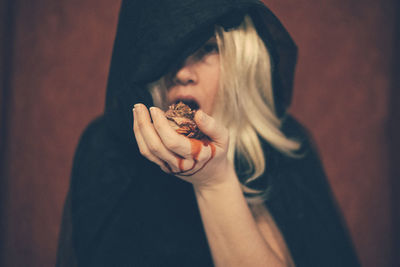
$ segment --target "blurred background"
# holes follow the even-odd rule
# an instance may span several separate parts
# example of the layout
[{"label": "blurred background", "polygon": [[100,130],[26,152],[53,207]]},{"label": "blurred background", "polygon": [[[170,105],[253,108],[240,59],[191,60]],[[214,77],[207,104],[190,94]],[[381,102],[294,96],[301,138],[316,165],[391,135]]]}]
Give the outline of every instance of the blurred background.
[{"label": "blurred background", "polygon": [[[120,1],[96,0],[0,0],[0,219],[0,266],[54,266],[59,228],[63,204],[68,188],[73,155],[80,136],[86,125],[103,111],[107,78]],[[330,183],[343,213],[363,266],[400,266],[399,247],[399,223],[400,133],[400,83],[399,0],[298,0],[294,1],[266,0],[267,4],[283,22],[298,44],[300,53],[296,77],[294,98],[291,111],[313,134],[318,145]]]}]

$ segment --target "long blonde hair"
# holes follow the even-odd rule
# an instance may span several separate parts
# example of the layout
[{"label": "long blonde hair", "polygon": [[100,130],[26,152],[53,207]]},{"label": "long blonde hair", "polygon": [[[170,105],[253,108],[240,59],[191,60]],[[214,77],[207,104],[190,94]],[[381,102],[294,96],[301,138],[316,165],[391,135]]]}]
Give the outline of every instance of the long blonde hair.
[{"label": "long blonde hair", "polygon": [[[259,138],[262,138],[278,150],[290,156],[295,156],[295,151],[301,147],[299,141],[287,138],[281,131],[281,120],[276,116],[273,92],[272,88],[270,56],[264,43],[259,36],[249,15],[247,15],[239,27],[226,32],[222,27],[216,26],[216,37],[219,50],[221,70],[220,86],[215,103],[212,116],[230,130],[230,140],[227,158],[235,165],[235,154],[244,160],[249,167],[240,178],[244,192],[254,194],[256,200],[261,200],[265,191],[253,190],[245,185],[258,178],[265,172],[266,160]],[[166,89],[162,78],[157,82],[150,84],[149,88],[155,105],[165,109]]]}]

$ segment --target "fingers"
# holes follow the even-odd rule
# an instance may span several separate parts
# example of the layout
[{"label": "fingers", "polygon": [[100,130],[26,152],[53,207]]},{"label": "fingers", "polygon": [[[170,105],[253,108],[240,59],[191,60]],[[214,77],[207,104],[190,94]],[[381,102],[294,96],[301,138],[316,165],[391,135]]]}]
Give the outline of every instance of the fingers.
[{"label": "fingers", "polygon": [[[164,162],[157,157],[150,153],[150,152],[143,138],[139,129],[138,128],[138,124],[136,119],[134,119],[134,126],[133,128],[136,140],[141,154],[154,163],[158,165],[162,168],[164,172],[169,172],[169,170],[165,162]],[[133,115],[135,113],[134,109],[133,111]]]},{"label": "fingers", "polygon": [[219,124],[211,117],[201,110],[198,110],[195,115],[195,121],[201,131],[217,144],[221,146],[226,146],[228,142],[228,133],[227,129],[220,124]]},{"label": "fingers", "polygon": [[206,166],[211,159],[215,156],[216,146],[209,141],[210,140],[205,140],[189,139],[191,144],[192,154],[193,163],[190,168],[180,168],[182,172],[176,173],[173,174],[183,177],[186,176],[191,176],[199,171]]},{"label": "fingers", "polygon": [[208,139],[200,140],[190,139],[175,132],[169,124],[162,110],[154,107],[150,108],[151,117],[146,107],[142,104],[136,104],[134,110],[134,124],[133,126],[136,140],[141,154],[151,161],[160,166],[163,171],[180,176],[191,176],[204,168],[214,157],[218,151],[224,150],[228,141],[228,134],[226,128],[217,124],[213,118],[201,111],[196,112],[195,120],[201,130],[213,140]]},{"label": "fingers", "polygon": [[179,134],[174,130],[171,127],[168,122],[168,121],[164,115],[163,111],[155,107],[151,107],[150,110],[151,116],[153,120],[153,125],[162,141],[162,142],[169,150],[173,151],[179,155],[184,158],[192,158],[191,151],[191,145],[189,139]]},{"label": "fingers", "polygon": [[212,148],[211,146],[203,146],[203,148],[200,154],[198,159],[194,161],[194,163],[190,169],[187,169],[183,172],[179,173],[179,176],[185,177],[194,175],[195,174],[204,168],[210,161],[214,157],[215,153],[213,151],[216,147]]},{"label": "fingers", "polygon": [[140,152],[140,153],[151,161],[159,165],[164,171],[168,170],[167,166],[162,162],[164,161],[168,164],[173,172],[180,171],[177,167],[177,156],[170,151],[163,145],[150,120],[150,116],[145,106],[141,104],[136,104],[134,110],[134,131]]}]

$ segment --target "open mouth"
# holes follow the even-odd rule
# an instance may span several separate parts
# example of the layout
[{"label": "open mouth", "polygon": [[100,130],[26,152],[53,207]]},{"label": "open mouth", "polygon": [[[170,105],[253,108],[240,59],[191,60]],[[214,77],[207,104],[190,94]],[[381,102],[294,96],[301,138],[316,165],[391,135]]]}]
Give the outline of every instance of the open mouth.
[{"label": "open mouth", "polygon": [[175,105],[176,104],[180,102],[182,102],[191,108],[191,110],[198,110],[200,107],[196,100],[192,99],[178,99],[175,101]]}]

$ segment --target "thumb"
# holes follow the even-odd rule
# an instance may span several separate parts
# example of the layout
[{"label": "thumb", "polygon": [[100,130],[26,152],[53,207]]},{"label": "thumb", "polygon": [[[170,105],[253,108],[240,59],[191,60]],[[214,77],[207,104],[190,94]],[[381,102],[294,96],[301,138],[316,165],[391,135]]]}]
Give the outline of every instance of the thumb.
[{"label": "thumb", "polygon": [[216,120],[201,110],[197,110],[199,111],[196,111],[194,119],[200,130],[206,135],[213,141],[220,145],[224,146],[227,144],[228,140],[228,133],[227,129],[220,124],[216,122]]}]

